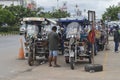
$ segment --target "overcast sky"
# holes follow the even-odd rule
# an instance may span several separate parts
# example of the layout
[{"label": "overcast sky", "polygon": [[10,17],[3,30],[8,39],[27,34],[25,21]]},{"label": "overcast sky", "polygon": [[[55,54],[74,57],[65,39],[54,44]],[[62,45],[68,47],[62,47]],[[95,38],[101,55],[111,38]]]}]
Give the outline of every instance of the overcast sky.
[{"label": "overcast sky", "polygon": [[63,4],[63,2],[66,2],[67,3],[67,7],[69,12],[74,13],[75,5],[77,4],[78,5],[80,10],[83,11],[84,11],[85,8],[87,12],[87,10],[92,10],[96,11],[96,16],[97,18],[101,18],[101,15],[105,12],[106,8],[107,8],[111,5],[118,5],[118,2],[120,2],[120,0],[58,0],[58,3],[57,0],[35,0],[37,4],[38,7],[42,6],[42,8],[43,6],[45,10],[48,11],[52,10],[53,7],[57,7],[57,4],[60,8]]}]

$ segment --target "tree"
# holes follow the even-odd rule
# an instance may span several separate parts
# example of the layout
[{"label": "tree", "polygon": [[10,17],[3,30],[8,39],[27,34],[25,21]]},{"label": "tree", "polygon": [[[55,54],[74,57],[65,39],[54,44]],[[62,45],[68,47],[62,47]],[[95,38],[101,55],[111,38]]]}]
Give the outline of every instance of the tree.
[{"label": "tree", "polygon": [[0,5],[0,9],[2,9],[2,6],[4,5]]},{"label": "tree", "polygon": [[105,20],[109,18],[111,20],[118,20],[118,14],[120,11],[120,7],[118,6],[113,6],[115,5],[111,6],[110,7],[106,9],[106,11],[102,16],[103,20]]},{"label": "tree", "polygon": [[15,17],[15,24],[19,24],[20,23],[20,19],[22,19],[24,17],[33,17],[37,16],[37,12],[41,10],[40,7],[38,10],[34,11],[30,10],[32,9],[26,8],[22,6],[17,5],[17,6],[12,5],[10,6],[5,6],[5,8],[3,9],[9,10]]},{"label": "tree", "polygon": [[52,17],[56,18],[60,18],[69,17],[70,15],[71,14],[66,12],[68,11],[57,10],[54,12],[52,12]]},{"label": "tree", "polygon": [[0,25],[5,24],[5,23],[9,25],[13,25],[15,20],[15,18],[13,14],[9,11],[5,9],[0,9]]},{"label": "tree", "polygon": [[50,18],[63,18],[71,16],[70,15],[70,13],[67,13],[67,11],[56,10],[52,12],[48,11],[49,12],[40,12],[42,13],[38,15],[41,17]]},{"label": "tree", "polygon": [[[0,7],[1,11],[0,14],[2,17],[0,20],[0,24],[4,23],[5,22],[6,22],[11,25],[15,24],[19,25],[21,19],[25,17],[38,17],[53,18],[61,18],[70,16],[69,12],[68,14],[67,11],[56,10],[52,12],[49,11],[47,12],[42,11],[45,9],[41,7],[40,7],[35,10],[34,11],[28,8],[26,8],[22,6],[17,5],[17,6],[12,5],[8,6],[6,6],[3,8],[1,4]],[[7,20],[8,17],[10,18],[8,20],[10,20],[10,22],[8,21]],[[5,17],[5,16],[9,16],[7,17]],[[12,23],[11,21],[12,19]],[[8,15],[9,14],[11,15]]]}]

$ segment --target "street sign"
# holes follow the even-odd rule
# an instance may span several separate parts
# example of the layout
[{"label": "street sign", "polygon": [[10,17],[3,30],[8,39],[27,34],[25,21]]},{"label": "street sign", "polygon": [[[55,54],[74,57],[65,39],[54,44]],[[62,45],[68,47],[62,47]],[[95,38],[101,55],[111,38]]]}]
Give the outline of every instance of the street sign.
[{"label": "street sign", "polygon": [[89,10],[88,13],[88,20],[91,22],[95,22],[95,11],[93,11]]}]

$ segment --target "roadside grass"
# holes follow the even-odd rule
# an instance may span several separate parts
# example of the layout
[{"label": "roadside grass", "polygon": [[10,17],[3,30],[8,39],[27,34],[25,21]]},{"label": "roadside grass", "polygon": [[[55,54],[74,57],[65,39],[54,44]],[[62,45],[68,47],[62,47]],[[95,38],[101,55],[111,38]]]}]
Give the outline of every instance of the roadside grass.
[{"label": "roadside grass", "polygon": [[0,32],[0,35],[3,36],[11,35],[15,35],[19,34],[19,31],[12,31],[8,32]]}]

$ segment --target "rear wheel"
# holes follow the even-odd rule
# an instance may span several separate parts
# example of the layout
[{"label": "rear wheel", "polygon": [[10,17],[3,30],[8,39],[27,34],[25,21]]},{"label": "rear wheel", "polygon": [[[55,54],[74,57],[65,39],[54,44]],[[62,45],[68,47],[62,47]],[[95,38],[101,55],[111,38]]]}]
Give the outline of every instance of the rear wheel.
[{"label": "rear wheel", "polygon": [[68,63],[69,63],[69,56],[65,56],[65,62]]},{"label": "rear wheel", "polygon": [[49,57],[49,53],[46,53],[45,55],[45,59],[47,59],[47,61]]},{"label": "rear wheel", "polygon": [[28,62],[29,66],[33,66],[34,64],[33,53],[28,53]]},{"label": "rear wheel", "polygon": [[71,57],[70,60],[70,66],[73,71],[74,69],[75,64],[74,61],[74,57]]},{"label": "rear wheel", "polygon": [[89,58],[89,63],[92,63],[92,59],[90,55],[89,54],[88,60]]}]

